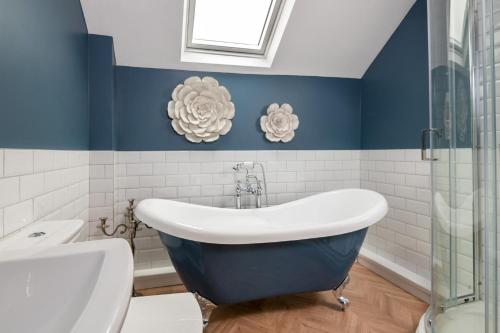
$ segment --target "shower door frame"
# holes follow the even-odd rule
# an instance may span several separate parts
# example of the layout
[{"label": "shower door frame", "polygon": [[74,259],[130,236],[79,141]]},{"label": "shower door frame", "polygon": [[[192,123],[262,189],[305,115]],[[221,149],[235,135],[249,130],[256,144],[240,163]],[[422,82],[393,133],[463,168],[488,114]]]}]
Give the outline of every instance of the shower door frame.
[{"label": "shower door frame", "polygon": [[[483,23],[476,28],[479,32],[475,49],[478,53],[483,50],[481,55],[477,57],[476,65],[479,71],[477,79],[479,80],[481,73],[483,81],[482,90],[483,103],[482,107],[483,117],[483,134],[482,156],[483,167],[480,180],[483,185],[482,222],[482,242],[482,278],[485,282],[483,286],[484,291],[480,296],[484,295],[485,309],[485,332],[492,333],[498,333],[498,287],[497,224],[497,148],[496,137],[497,133],[496,126],[496,95],[495,50],[494,1],[499,2],[499,0],[476,0],[478,3],[476,7],[476,21]],[[488,132],[493,133],[490,139]],[[490,203],[489,197],[494,198]],[[481,15],[482,21],[477,17]],[[478,104],[481,99],[477,97]],[[480,103],[477,110],[480,110]],[[495,269],[490,269],[492,265]]]}]

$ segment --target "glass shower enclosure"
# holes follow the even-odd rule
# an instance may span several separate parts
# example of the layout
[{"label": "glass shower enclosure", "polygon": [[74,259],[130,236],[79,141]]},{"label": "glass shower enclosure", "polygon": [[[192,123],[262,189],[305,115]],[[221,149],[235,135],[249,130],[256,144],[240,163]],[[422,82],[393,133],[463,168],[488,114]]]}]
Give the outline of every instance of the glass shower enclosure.
[{"label": "glass shower enclosure", "polygon": [[[422,132],[422,158],[431,162],[433,203],[432,218],[432,286],[431,305],[420,328],[424,331],[438,333],[456,332],[495,333],[500,332],[498,325],[498,305],[497,276],[499,267],[497,261],[497,179],[497,153],[496,108],[500,91],[496,86],[496,80],[500,78],[500,0],[428,0],[430,95],[430,127]],[[430,151],[423,149],[429,141]]]}]

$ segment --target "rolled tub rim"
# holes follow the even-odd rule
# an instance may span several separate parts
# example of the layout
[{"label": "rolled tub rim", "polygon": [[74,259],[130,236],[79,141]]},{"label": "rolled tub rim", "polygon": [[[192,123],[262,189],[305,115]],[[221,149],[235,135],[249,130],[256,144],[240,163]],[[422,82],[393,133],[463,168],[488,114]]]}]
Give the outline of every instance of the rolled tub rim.
[{"label": "rolled tub rim", "polygon": [[[285,208],[289,205],[295,205],[318,199],[322,196],[352,192],[368,193],[376,197],[377,203],[367,210],[355,216],[339,221],[321,224],[301,225],[295,228],[288,226],[281,228],[269,228],[262,230],[257,229],[253,230],[233,228],[222,230],[186,223],[182,223],[170,220],[163,214],[152,210],[150,206],[155,206],[159,203],[165,204],[186,209],[199,209],[207,212],[242,211],[231,208],[223,208],[204,206],[188,203],[165,199],[145,199],[138,204],[135,215],[140,220],[159,231],[179,238],[206,243],[235,245],[240,244],[253,244],[282,242],[325,237],[344,234],[366,228],[380,221],[388,213],[388,205],[386,199],[380,193],[365,189],[343,189],[320,193],[279,205],[258,209],[271,211]],[[242,210],[250,213],[256,209]]]}]

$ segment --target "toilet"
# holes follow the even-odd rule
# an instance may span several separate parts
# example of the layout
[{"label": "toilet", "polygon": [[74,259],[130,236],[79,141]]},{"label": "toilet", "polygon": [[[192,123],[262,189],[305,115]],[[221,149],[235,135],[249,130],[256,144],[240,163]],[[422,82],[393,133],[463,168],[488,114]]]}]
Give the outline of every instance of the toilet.
[{"label": "toilet", "polygon": [[42,221],[33,223],[22,229],[7,236],[0,241],[0,251],[5,250],[13,250],[27,248],[41,245],[46,246],[66,244],[75,242],[79,237],[84,225],[83,220],[58,220],[56,221]]},{"label": "toilet", "polygon": [[131,298],[128,312],[123,325],[121,333],[171,333],[201,333],[203,330],[202,315],[198,304],[191,293],[180,293],[174,294],[138,297]]},{"label": "toilet", "polygon": [[[153,333],[166,332],[201,333],[203,328],[201,311],[193,295],[189,293],[150,296],[131,298],[128,312],[122,328],[122,333]],[[72,243],[78,240],[84,225],[83,220],[73,220],[41,221],[32,224],[0,240],[0,251],[22,249],[38,246],[52,246]]]}]

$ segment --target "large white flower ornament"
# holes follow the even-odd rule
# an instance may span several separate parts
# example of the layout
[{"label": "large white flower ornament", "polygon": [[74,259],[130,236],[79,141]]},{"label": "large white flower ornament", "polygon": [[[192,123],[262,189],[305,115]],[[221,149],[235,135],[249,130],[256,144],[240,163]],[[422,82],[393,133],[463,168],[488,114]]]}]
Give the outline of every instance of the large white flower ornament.
[{"label": "large white flower ornament", "polygon": [[227,134],[231,128],[233,118],[235,114],[235,109],[234,105],[231,101],[231,95],[224,86],[220,86],[217,80],[211,77],[203,77],[193,76],[185,80],[183,84],[179,84],[174,90],[172,94],[172,99],[168,104],[168,115],[172,120],[171,124],[175,131],[180,135],[184,135],[187,140],[197,143],[203,142],[212,142],[217,140],[219,136]]},{"label": "large white flower ornament", "polygon": [[295,130],[299,127],[299,120],[297,115],[293,114],[293,109],[291,105],[285,103],[280,106],[276,103],[272,103],[267,110],[267,115],[263,115],[260,120],[261,129],[264,131],[267,139],[272,142],[288,142],[292,140],[295,134]]}]

